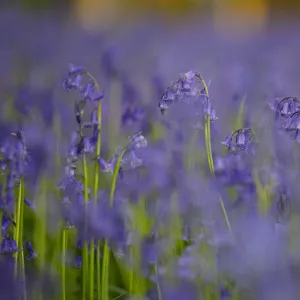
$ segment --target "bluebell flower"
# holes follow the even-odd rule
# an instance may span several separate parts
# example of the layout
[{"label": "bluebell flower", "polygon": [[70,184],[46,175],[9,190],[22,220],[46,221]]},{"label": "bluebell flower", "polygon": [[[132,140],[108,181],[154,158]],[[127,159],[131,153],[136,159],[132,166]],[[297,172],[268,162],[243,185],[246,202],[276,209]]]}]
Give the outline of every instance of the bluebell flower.
[{"label": "bluebell flower", "polygon": [[86,128],[92,128],[96,127],[96,129],[98,125],[102,125],[98,123],[97,116],[97,110],[95,109],[93,109],[91,113],[90,120],[90,122],[86,122],[82,125]]},{"label": "bluebell flower", "polygon": [[1,247],[1,253],[4,254],[13,254],[17,252],[18,250],[18,248],[15,240],[12,238],[8,236],[2,240]]},{"label": "bluebell flower", "polygon": [[25,145],[25,138],[23,129],[22,128],[13,133],[10,134],[15,137],[24,145]]},{"label": "bluebell flower", "polygon": [[216,114],[216,112],[214,108],[213,108],[210,100],[206,97],[204,97],[204,108],[203,110],[205,115],[209,116],[211,121],[216,121],[218,118]]},{"label": "bluebell flower", "polygon": [[94,92],[95,84],[94,82],[90,81],[88,81],[83,88],[81,92],[81,94],[84,100],[89,100],[91,99]]},{"label": "bluebell flower", "polygon": [[68,150],[67,159],[68,163],[72,164],[76,162],[78,159],[76,147],[76,142],[78,135],[78,133],[76,132],[72,132],[70,140],[68,146]]},{"label": "bluebell flower", "polygon": [[162,114],[165,114],[166,110],[173,104],[177,103],[192,104],[193,106],[193,113],[197,120],[196,125],[192,126],[197,128],[201,127],[200,123],[198,119],[202,119],[204,115],[209,116],[212,122],[217,120],[216,112],[213,108],[208,96],[202,86],[201,80],[200,79],[201,77],[199,73],[194,71],[190,71],[180,75],[179,79],[174,83],[168,87],[162,96],[158,106],[160,109]]},{"label": "bluebell flower", "polygon": [[76,179],[75,177],[76,173],[75,174],[76,166],[72,165],[70,165],[65,167],[65,172],[61,179],[60,180],[57,185],[57,188],[61,190],[65,190],[68,185],[70,184],[74,186],[78,191],[83,191],[83,184]]},{"label": "bluebell flower", "polygon": [[86,73],[86,69],[81,66],[78,66],[70,63],[69,66],[68,75],[71,76],[78,74],[82,74]]},{"label": "bluebell flower", "polygon": [[227,147],[229,152],[245,151],[254,140],[255,138],[253,131],[249,128],[243,128],[232,132],[228,135],[225,138],[221,143]]},{"label": "bluebell flower", "polygon": [[93,147],[97,147],[96,146],[98,139],[98,132],[99,134],[98,126],[96,125],[94,125],[92,136],[89,138],[89,142]]},{"label": "bluebell flower", "polygon": [[26,242],[25,245],[25,246],[27,250],[27,254],[26,258],[27,260],[31,260],[35,259],[38,255],[34,250],[32,244],[30,242]]},{"label": "bluebell flower", "polygon": [[3,172],[5,171],[7,164],[7,163],[6,159],[2,158],[0,158],[0,171],[2,171],[2,174],[3,176]]},{"label": "bluebell flower", "polygon": [[8,230],[11,224],[13,223],[11,217],[9,217],[7,213],[4,213],[2,217],[2,236],[4,237],[8,236]]},{"label": "bluebell flower", "polygon": [[86,71],[83,67],[72,65],[74,64],[69,64],[68,77],[63,80],[62,84],[63,88],[67,91],[74,90],[80,90],[81,88],[82,77],[85,73],[86,75]]},{"label": "bluebell flower", "polygon": [[13,144],[9,141],[5,141],[5,143],[1,146],[0,151],[4,158],[1,159],[5,159],[6,163],[13,160],[14,158],[15,153]]},{"label": "bluebell flower", "polygon": [[[103,172],[109,172],[113,173],[114,168],[120,154],[124,151],[124,153],[121,162],[121,167],[122,167],[129,164],[130,168],[135,168],[142,165],[142,161],[141,159],[137,157],[136,150],[147,146],[147,140],[140,132],[129,138],[129,141],[126,146],[122,148],[117,150],[115,154],[108,162],[101,158],[98,159],[98,162]],[[123,174],[123,168],[122,171],[119,170],[119,175],[122,176]]]},{"label": "bluebell flower", "polygon": [[220,299],[223,300],[231,300],[232,298],[232,296],[228,288],[227,288],[223,286],[222,285],[219,289],[220,293]]},{"label": "bluebell flower", "polygon": [[73,262],[73,266],[76,268],[81,268],[82,266],[82,256],[77,256],[74,260]]},{"label": "bluebell flower", "polygon": [[83,153],[84,149],[84,137],[81,137],[79,141],[76,146],[76,155],[80,157]]},{"label": "bluebell flower", "polygon": [[109,172],[113,173],[113,170],[114,166],[111,162],[107,162],[102,158],[100,157],[98,160],[98,162],[100,166],[102,171],[105,172]]},{"label": "bluebell flower", "polygon": [[271,109],[275,112],[276,120],[280,116],[285,118],[290,116],[294,113],[298,111],[300,111],[300,100],[296,97],[286,97],[282,98],[276,98],[270,105]]},{"label": "bluebell flower", "polygon": [[29,198],[24,198],[24,203],[32,210],[36,209],[35,208],[35,203],[33,201],[28,199]]},{"label": "bluebell flower", "polygon": [[85,153],[90,153],[94,152],[95,148],[95,144],[92,144],[90,138],[86,137],[84,137],[83,140],[84,145],[84,149],[83,149]]},{"label": "bluebell flower", "polygon": [[124,208],[122,205],[116,206],[118,205],[110,206],[109,202],[102,199],[95,205],[91,203],[89,210],[89,214],[90,228],[93,235],[95,239],[101,240],[107,238],[111,241],[111,245],[115,245],[117,243],[122,243],[125,241],[126,235]]},{"label": "bluebell flower", "polygon": [[253,181],[252,175],[245,160],[241,156],[237,154],[230,153],[224,157],[217,156],[215,159],[215,172],[217,177],[223,184],[228,185],[252,185]]},{"label": "bluebell flower", "polygon": [[299,135],[300,127],[300,111],[297,111],[287,117],[284,121],[282,127],[289,135],[292,140],[296,140],[299,144],[300,142],[300,133]]},{"label": "bluebell flower", "polygon": [[139,106],[134,106],[134,108],[130,107],[127,108],[123,113],[121,119],[123,127],[125,125],[139,121],[143,119],[145,115],[145,110],[143,107]]}]

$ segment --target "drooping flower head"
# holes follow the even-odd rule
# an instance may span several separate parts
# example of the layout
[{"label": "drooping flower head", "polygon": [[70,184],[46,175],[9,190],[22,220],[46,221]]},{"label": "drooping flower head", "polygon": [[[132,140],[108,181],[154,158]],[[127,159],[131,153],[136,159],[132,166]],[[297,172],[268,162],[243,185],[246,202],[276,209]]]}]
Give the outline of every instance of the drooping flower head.
[{"label": "drooping flower head", "polygon": [[137,156],[136,151],[137,149],[146,147],[148,143],[146,138],[143,136],[141,132],[140,132],[130,137],[128,142],[126,146],[121,148],[117,149],[115,155],[111,158],[110,158],[108,162],[101,158],[98,159],[98,163],[99,163],[103,172],[109,172],[113,173],[116,163],[118,159],[121,154],[123,155],[121,161],[121,174],[118,175],[122,175],[123,168],[124,166],[129,165],[129,167],[133,169],[142,165],[142,160]]},{"label": "drooping flower head", "polygon": [[277,98],[272,102],[270,104],[270,108],[275,112],[275,116],[277,120],[280,116],[286,118],[287,118],[293,114],[298,111],[300,111],[300,100],[296,97],[285,97],[283,98]]},{"label": "drooping flower head", "polygon": [[96,101],[100,101],[104,96],[102,92],[100,92],[98,85],[93,76],[84,68],[80,66],[76,66],[70,63],[68,73],[65,79],[63,80],[62,85],[65,90],[68,91],[74,90],[80,93],[82,100],[87,101],[95,102]]},{"label": "drooping flower head", "polygon": [[[203,116],[209,116],[211,121],[216,121],[217,119],[216,112],[213,108],[209,96],[207,92],[207,88],[199,72],[190,71],[180,75],[179,79],[174,83],[168,87],[162,96],[158,106],[162,114],[165,114],[172,104],[181,103],[193,106],[192,112],[193,116],[197,118],[196,124],[192,125],[197,128],[203,126],[201,125]],[[198,122],[200,118],[201,122]]]},{"label": "drooping flower head", "polygon": [[236,130],[227,135],[222,143],[224,145],[227,147],[229,152],[235,152],[246,151],[249,149],[248,148],[255,139],[255,137],[254,133],[251,128],[241,128],[243,129]]}]

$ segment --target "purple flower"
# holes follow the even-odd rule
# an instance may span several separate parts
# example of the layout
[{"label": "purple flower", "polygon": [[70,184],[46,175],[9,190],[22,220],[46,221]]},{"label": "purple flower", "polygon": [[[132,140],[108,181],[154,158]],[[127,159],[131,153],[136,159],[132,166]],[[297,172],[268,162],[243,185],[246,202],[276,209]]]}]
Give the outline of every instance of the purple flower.
[{"label": "purple flower", "polygon": [[75,177],[76,173],[75,175],[76,166],[71,165],[65,167],[65,172],[63,176],[60,180],[57,185],[57,188],[61,190],[65,190],[66,189],[68,185],[72,185],[78,191],[83,191],[83,184],[78,181]]},{"label": "purple flower", "polygon": [[145,115],[145,110],[143,107],[139,106],[135,106],[134,108],[128,107],[124,112],[122,115],[122,125],[125,125],[129,123],[133,123],[139,121],[143,119]]},{"label": "purple flower", "polygon": [[33,201],[28,199],[29,198],[24,198],[24,203],[32,210],[36,209],[35,208],[35,203]]},{"label": "purple flower", "polygon": [[79,90],[81,89],[81,85],[82,77],[86,72],[86,71],[83,67],[72,65],[74,64],[70,64],[69,67],[68,75],[66,79],[64,79],[62,84],[63,88],[67,91],[74,90]]},{"label": "purple flower", "polygon": [[27,250],[27,254],[26,258],[27,260],[31,260],[35,259],[38,255],[34,250],[32,244],[30,242],[26,242],[25,245],[25,246]]},{"label": "purple flower", "polygon": [[8,230],[11,224],[13,223],[11,217],[9,217],[7,213],[4,213],[2,217],[2,236],[4,237],[8,236]]},{"label": "purple flower", "polygon": [[113,173],[113,167],[114,167],[110,162],[106,162],[103,158],[100,157],[98,160],[98,162],[100,166],[102,171],[105,172],[109,172]]},{"label": "purple flower", "polygon": [[[120,156],[123,151],[124,153],[121,162],[121,168],[125,165],[129,165],[132,169],[142,165],[142,160],[137,157],[136,150],[147,146],[147,141],[145,137],[140,133],[136,134],[130,138],[128,144],[124,147],[120,149],[117,150],[115,155],[107,162],[103,158],[99,158],[98,161],[99,165],[100,165],[103,172],[109,172],[113,173],[115,166],[119,156]],[[121,171],[119,168],[119,174],[121,178],[123,175],[123,167]]]},{"label": "purple flower", "polygon": [[270,105],[271,109],[276,112],[275,113],[276,119],[280,116],[284,117],[288,117],[295,113],[296,112],[300,111],[300,100],[296,97],[285,97],[283,98],[278,98],[273,101]]},{"label": "purple flower", "polygon": [[73,263],[73,267],[76,268],[81,268],[82,264],[82,256],[78,256],[74,259]]},{"label": "purple flower", "polygon": [[90,100],[92,96],[93,92],[94,94],[95,83],[91,81],[87,82],[83,89],[82,88],[81,94],[84,100]]},{"label": "purple flower", "polygon": [[86,73],[86,69],[81,66],[78,66],[73,64],[69,64],[69,66],[68,75],[71,76],[78,74],[82,74]]},{"label": "purple flower", "polygon": [[25,145],[25,141],[24,132],[22,128],[16,131],[17,132],[12,133],[12,136],[16,137],[23,145]]},{"label": "purple flower", "polygon": [[99,125],[97,119],[97,110],[95,109],[93,109],[92,113],[91,111],[90,122],[86,122],[84,123],[84,127],[89,128],[93,128],[91,127],[97,126]]},{"label": "purple flower", "polygon": [[1,253],[4,254],[13,254],[17,252],[18,250],[16,242],[14,239],[8,236],[2,240],[1,247]]},{"label": "purple flower", "polygon": [[[173,104],[178,103],[191,104],[193,117],[191,118],[196,118],[196,125],[192,124],[193,127],[199,128],[203,127],[201,125],[204,115],[209,116],[212,122],[217,120],[216,112],[213,108],[208,95],[206,95],[205,90],[202,86],[199,73],[194,71],[190,71],[180,75],[179,79],[174,83],[168,87],[162,96],[158,106],[160,109],[162,114],[165,114],[166,110]],[[189,115],[189,120],[191,117]]]},{"label": "purple flower", "polygon": [[[224,141],[220,142],[227,147],[229,152],[244,151],[248,148],[252,141],[254,141],[254,134],[251,128],[244,128],[234,131],[225,137]],[[234,139],[235,136],[235,141]]]}]

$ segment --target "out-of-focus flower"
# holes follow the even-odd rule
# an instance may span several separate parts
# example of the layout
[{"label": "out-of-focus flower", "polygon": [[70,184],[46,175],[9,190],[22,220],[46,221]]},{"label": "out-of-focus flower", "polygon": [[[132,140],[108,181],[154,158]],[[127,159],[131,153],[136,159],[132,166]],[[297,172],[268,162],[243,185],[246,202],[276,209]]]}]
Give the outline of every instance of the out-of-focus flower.
[{"label": "out-of-focus flower", "polygon": [[65,190],[68,185],[70,184],[74,186],[78,191],[83,191],[83,184],[75,178],[76,172],[75,174],[76,166],[72,165],[65,167],[65,173],[58,183],[57,186],[57,188],[61,190]]},{"label": "out-of-focus flower", "polygon": [[26,258],[27,260],[31,260],[35,259],[38,255],[34,250],[32,244],[30,242],[26,242],[25,245],[25,246],[27,250],[27,254]]},{"label": "out-of-focus flower", "polygon": [[8,255],[9,254],[13,254],[18,251],[18,249],[17,244],[15,240],[9,236],[8,236],[4,238],[1,243],[1,253],[4,254]]},{"label": "out-of-focus flower", "polygon": [[8,236],[8,230],[11,224],[13,223],[11,218],[9,217],[7,213],[4,213],[2,217],[2,236],[4,237]]},{"label": "out-of-focus flower", "polygon": [[24,198],[24,203],[32,210],[36,209],[35,208],[35,205],[33,201],[28,199],[29,198]]},{"label": "out-of-focus flower", "polygon": [[[210,121],[213,122],[217,120],[216,112],[213,108],[209,97],[206,93],[206,91],[202,84],[202,79],[201,75],[197,72],[193,71],[188,72],[180,75],[179,79],[174,83],[168,87],[162,96],[158,106],[159,106],[162,114],[165,114],[166,110],[170,108],[171,105],[178,103],[186,104],[187,109],[190,104],[190,114],[187,110],[185,113],[188,113],[188,119],[187,123],[196,129],[203,128],[204,116],[210,117]],[[180,112],[183,114],[186,109],[181,109]]]},{"label": "out-of-focus flower", "polygon": [[79,90],[81,89],[81,85],[82,77],[86,72],[86,71],[83,67],[79,66],[76,66],[72,64],[69,64],[69,69],[67,78],[63,81],[62,85],[63,87],[66,91],[75,90]]},{"label": "out-of-focus flower", "polygon": [[77,256],[73,261],[73,267],[76,268],[81,268],[82,264],[82,256]]},{"label": "out-of-focus flower", "polygon": [[[62,87],[67,91],[73,90],[79,92],[82,98],[82,101],[92,101],[90,102],[100,101],[104,97],[103,93],[96,89],[97,84],[94,79],[91,75],[85,68],[71,64],[70,63],[68,73],[66,77],[62,83]],[[88,81],[84,83],[84,78]]]},{"label": "out-of-focus flower", "polygon": [[[148,145],[146,138],[139,132],[130,138],[128,144],[124,147],[120,149],[117,149],[116,154],[107,162],[102,158],[98,158],[98,163],[99,163],[103,172],[109,172],[113,173],[115,166],[116,163],[122,152],[123,156],[121,160],[121,167],[128,165],[133,169],[137,167],[142,165],[142,160],[137,156],[136,151],[137,149],[145,147]],[[123,168],[122,167],[122,171],[119,170],[119,176],[122,176],[123,172]]]}]

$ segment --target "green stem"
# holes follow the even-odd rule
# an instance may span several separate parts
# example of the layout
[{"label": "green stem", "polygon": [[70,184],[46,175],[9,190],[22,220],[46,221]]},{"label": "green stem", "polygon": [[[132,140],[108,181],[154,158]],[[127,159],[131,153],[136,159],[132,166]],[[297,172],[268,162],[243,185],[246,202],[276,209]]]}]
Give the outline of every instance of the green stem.
[{"label": "green stem", "polygon": [[[129,294],[132,295],[133,295],[134,291],[134,267],[133,265],[131,271],[130,269],[129,280]],[[130,248],[131,263],[134,264],[134,256],[133,245],[131,245]]]},{"label": "green stem", "polygon": [[[17,246],[20,250],[21,252],[22,244],[22,238],[21,234],[22,220],[21,215],[22,211],[23,197],[22,193],[23,191],[24,180],[25,179],[21,178],[18,190],[18,195],[17,204],[15,208],[16,224],[15,230],[14,233],[14,238],[17,244]],[[16,252],[15,261],[15,275],[18,276],[19,253],[20,252]]]},{"label": "green stem", "polygon": [[67,228],[63,228],[62,233],[62,276],[62,300],[66,300],[66,260],[67,242]]},{"label": "green stem", "polygon": [[[84,201],[85,205],[84,218],[84,234],[83,238],[85,239],[86,238],[87,228],[87,216],[88,196],[88,175],[86,158],[85,154],[83,154],[82,163],[83,161],[83,166],[84,186]],[[88,281],[89,272],[88,274],[88,246],[86,241],[84,241],[83,250],[83,262],[82,266],[83,270],[83,278],[82,285],[83,290],[82,293],[83,300],[87,299],[86,298],[86,294]]]},{"label": "green stem", "polygon": [[101,244],[99,240],[97,243],[97,249],[96,253],[97,255],[96,259],[97,277],[97,300],[101,300],[101,268],[101,262],[100,258],[101,252],[101,248],[100,250]]},{"label": "green stem", "polygon": [[[94,239],[91,240],[90,253],[90,299],[93,300],[94,298],[94,255],[95,243]],[[102,108],[101,101],[98,101],[97,112],[97,123],[98,135],[96,149],[96,157],[98,158],[100,157],[101,149],[101,130],[102,112]],[[99,187],[99,165],[98,160],[96,160],[95,165],[94,189],[94,204],[98,203],[97,202]],[[97,255],[96,259],[97,271],[97,297],[99,300],[100,296],[100,278],[99,274],[98,269],[100,269],[100,243],[97,243]],[[99,256],[98,254],[99,251]]]},{"label": "green stem", "polygon": [[[23,282],[23,286],[22,284],[23,290],[23,299],[26,300],[27,296],[26,295],[26,285],[25,268],[24,255],[24,251],[22,250],[20,254],[20,260],[21,274]],[[24,203],[23,201],[25,192],[24,189],[25,189],[24,185],[24,181],[23,180],[22,189],[22,194],[21,213],[21,217],[20,236],[20,245],[22,245],[23,237],[23,228],[24,210]]]},{"label": "green stem", "polygon": [[[211,141],[210,120],[210,116],[206,114],[205,119],[204,129],[205,135],[205,140],[207,155],[208,163],[210,171],[212,176],[215,177],[214,164],[212,154]],[[226,224],[229,230],[231,230],[231,227],[226,209],[223,200],[221,196],[219,196],[219,200],[223,215],[226,222]],[[204,88],[207,99],[207,101],[210,101],[208,89],[208,87],[205,82],[201,75],[197,75],[197,76],[200,80]]]},{"label": "green stem", "polygon": [[[157,282],[156,287],[157,287],[158,299],[158,300],[162,300],[162,298],[160,286],[159,282]],[[157,279],[158,281],[158,276],[157,276],[158,274],[157,265],[155,265],[155,273],[157,277]]]},{"label": "green stem", "polygon": [[[102,300],[108,300],[109,298],[108,291],[108,287],[109,267],[109,263],[110,253],[108,245],[108,239],[106,239],[104,243],[103,257],[102,276],[102,291]],[[126,153],[127,149],[126,147],[121,153],[118,158],[114,169],[113,176],[110,193],[110,199],[109,203],[111,207],[113,204],[116,186],[117,177],[118,177],[119,170],[123,156]]]}]

